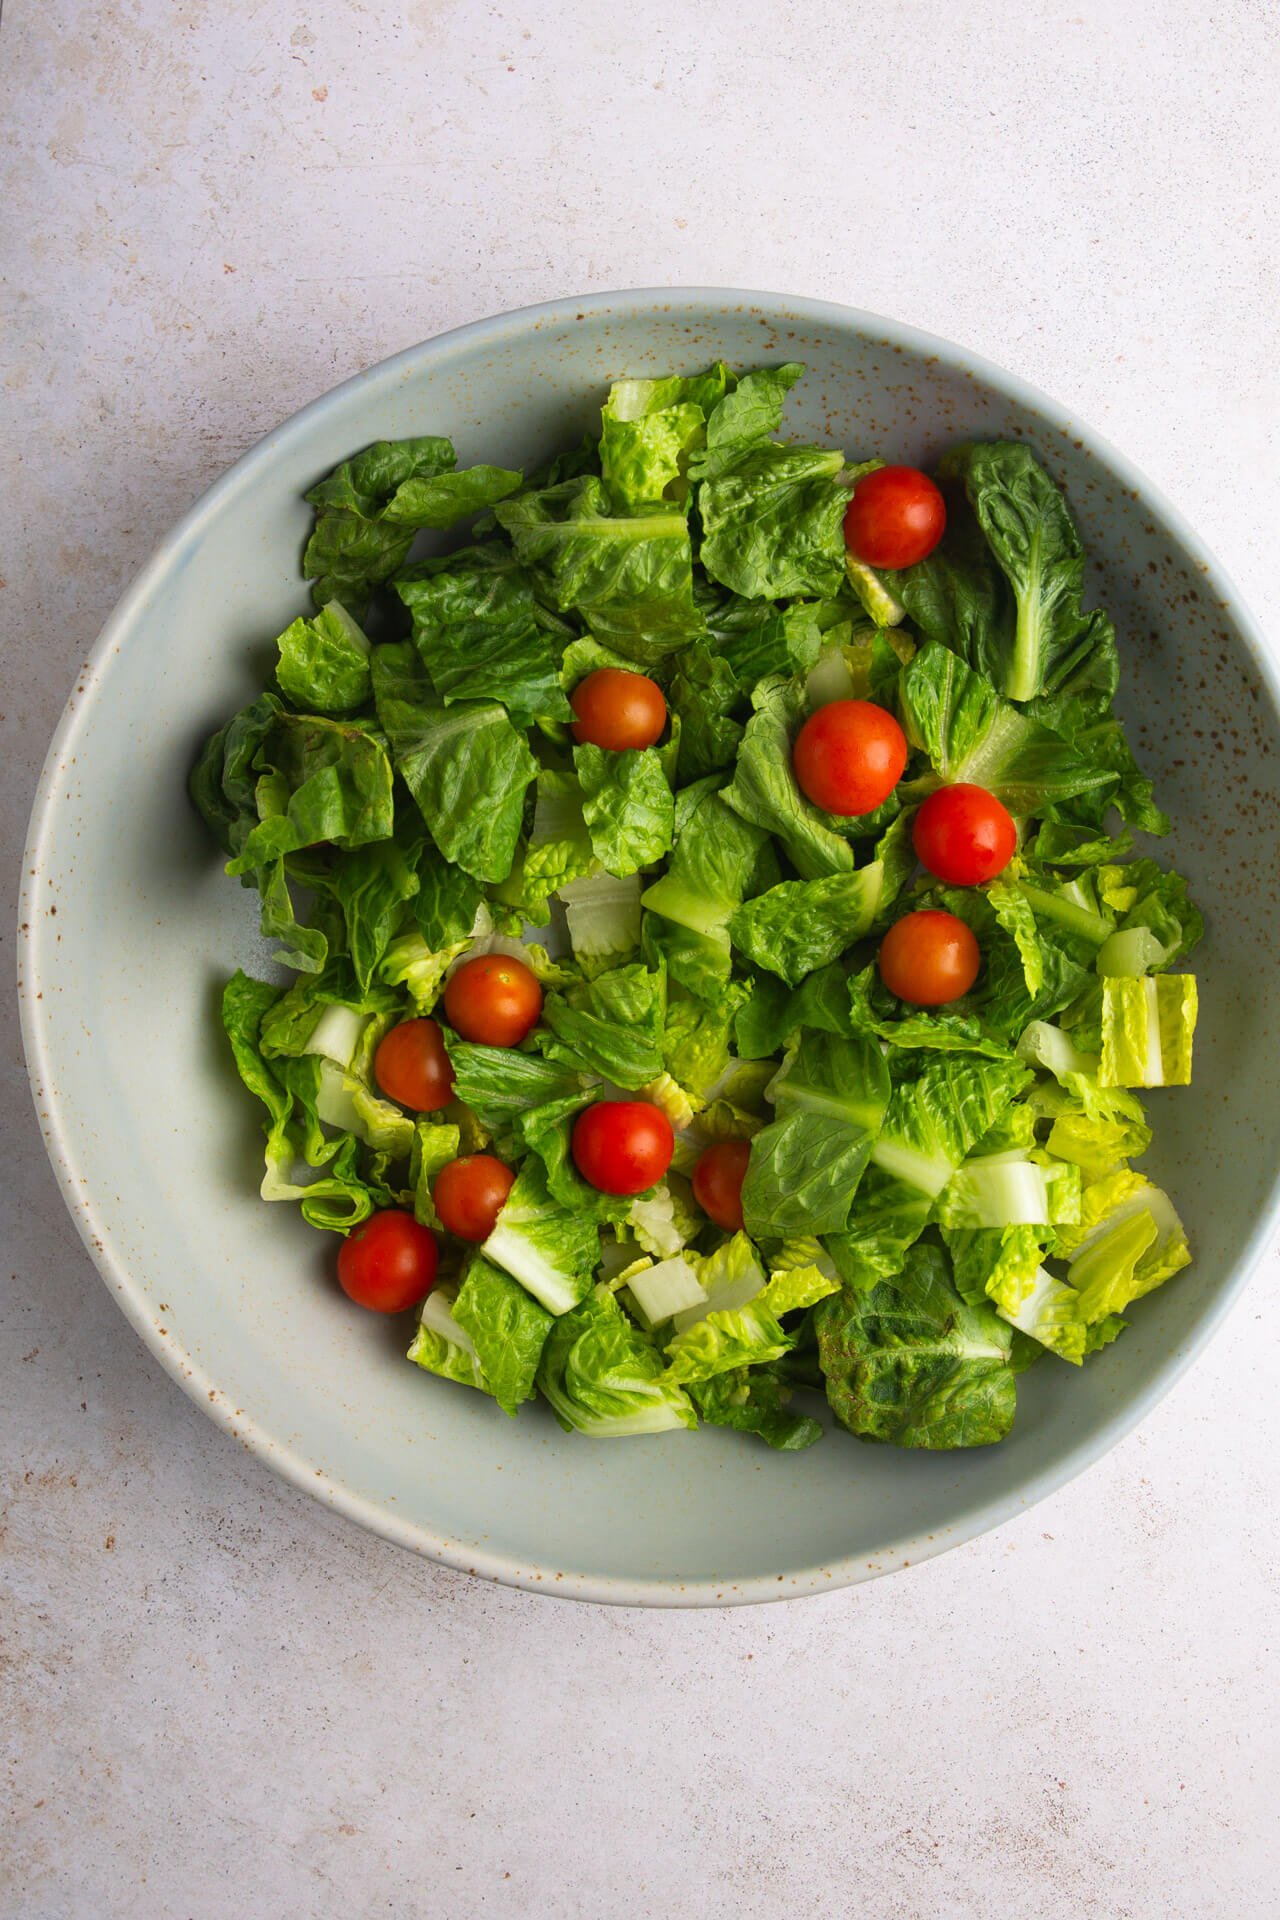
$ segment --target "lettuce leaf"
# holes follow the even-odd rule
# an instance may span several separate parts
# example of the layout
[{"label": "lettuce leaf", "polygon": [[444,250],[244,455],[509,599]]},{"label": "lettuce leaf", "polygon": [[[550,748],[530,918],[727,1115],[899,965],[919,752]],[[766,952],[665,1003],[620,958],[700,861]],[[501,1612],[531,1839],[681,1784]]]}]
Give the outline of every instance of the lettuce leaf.
[{"label": "lettuce leaf", "polygon": [[729,922],[736,907],[748,896],[766,836],[729,809],[713,791],[702,794],[680,830],[665,873],[642,894],[646,935],[666,962],[670,977],[698,997],[714,1001],[729,982],[732,965]]},{"label": "lettuce leaf", "polygon": [[368,705],[371,697],[368,638],[336,598],[320,609],[314,619],[297,618],[278,638],[277,681],[283,693],[297,707],[307,712],[346,716]]},{"label": "lettuce leaf", "polygon": [[558,1204],[549,1191],[545,1170],[537,1158],[525,1159],[494,1228],[480,1249],[485,1259],[508,1273],[553,1315],[565,1315],[588,1295],[600,1253],[597,1224],[585,1214]]},{"label": "lettuce leaf", "polygon": [[393,585],[413,618],[413,640],[440,701],[447,707],[461,700],[501,702],[514,722],[527,725],[537,719],[569,720],[572,712],[558,676],[564,635],[556,646],[548,622],[534,595],[532,580],[504,544],[493,542],[419,564],[398,574]]},{"label": "lettuce leaf", "polygon": [[583,797],[582,810],[595,857],[609,873],[621,879],[659,862],[670,851],[674,830],[674,801],[658,753],[654,749],[607,751],[591,744],[574,747],[574,762]]},{"label": "lettuce leaf", "polygon": [[664,975],[639,963],[613,969],[564,992],[547,995],[540,1025],[534,1033],[545,1059],[583,1073],[594,1074],[634,1092],[657,1078],[663,1070],[663,1041],[666,1007],[666,984]]},{"label": "lettuce leaf", "polygon": [[679,1383],[667,1376],[663,1363],[649,1339],[628,1320],[607,1288],[597,1288],[553,1324],[542,1353],[536,1381],[562,1428],[598,1438],[624,1437],[695,1427],[697,1414]]},{"label": "lettuce leaf", "polygon": [[522,822],[525,792],[538,770],[524,732],[515,728],[503,707],[495,702],[459,701],[447,707],[438,703],[424,668],[407,642],[375,647],[372,657],[373,685],[379,720],[390,742],[395,764],[418,805],[432,837],[446,858],[480,881],[502,881],[510,874]]},{"label": "lettuce leaf", "polygon": [[684,512],[667,510],[621,515],[615,513],[604,482],[589,476],[560,482],[539,492],[520,494],[496,507],[496,518],[510,537],[521,563],[532,568],[550,602],[560,613],[578,613],[594,634],[632,661],[650,666],[699,635],[702,627],[692,592],[692,552]]},{"label": "lettuce leaf", "polygon": [[1102,980],[1102,1047],[1099,1081],[1104,1086],[1141,1087],[1190,1084],[1194,1033],[1198,1007],[1197,984],[1194,976],[1161,974],[1151,978],[1115,977]]},{"label": "lettuce leaf", "polygon": [[864,1038],[838,1039],[803,1030],[770,1088],[776,1119],[754,1138],[742,1194],[745,1224],[752,1236],[784,1238],[793,1234],[825,1234],[845,1227],[889,1100],[889,1076],[877,1044]]},{"label": "lettuce leaf", "polygon": [[792,770],[792,731],[803,718],[800,696],[794,684],[772,677],[758,683],[752,695],[753,711],[739,748],[733,781],[724,790],[723,801],[745,820],[776,835],[800,876],[813,879],[852,870],[855,858],[847,840],[827,823],[829,818],[803,796]]},{"label": "lettuce leaf", "polygon": [[512,1417],[521,1403],[533,1398],[536,1371],[554,1318],[527,1290],[480,1254],[471,1255],[452,1308],[454,1320],[469,1336],[482,1372],[485,1388]]},{"label": "lettuce leaf", "polygon": [[732,943],[757,965],[781,976],[791,987],[799,987],[812,971],[833,962],[869,931],[879,908],[884,878],[883,864],[876,860],[861,869],[808,881],[781,882],[738,908],[728,922]]},{"label": "lettuce leaf", "polygon": [[520,484],[520,473],[483,465],[458,472],[453,444],[442,437],[426,436],[394,442],[377,442],[343,463],[307,493],[307,500],[316,510],[315,523],[303,556],[303,575],[314,582],[312,592],[317,607],[337,598],[357,605],[373,587],[386,581],[404,563],[418,529],[444,529],[510,495]]},{"label": "lettuce leaf", "polygon": [[819,1354],[830,1404],[841,1424],[861,1438],[913,1448],[946,1449],[990,1444],[1003,1438],[1013,1422],[1016,1398],[1009,1329],[989,1306],[967,1305],[953,1286],[944,1250],[920,1243],[907,1251],[898,1270],[866,1287],[849,1285],[817,1306],[815,1317]]}]

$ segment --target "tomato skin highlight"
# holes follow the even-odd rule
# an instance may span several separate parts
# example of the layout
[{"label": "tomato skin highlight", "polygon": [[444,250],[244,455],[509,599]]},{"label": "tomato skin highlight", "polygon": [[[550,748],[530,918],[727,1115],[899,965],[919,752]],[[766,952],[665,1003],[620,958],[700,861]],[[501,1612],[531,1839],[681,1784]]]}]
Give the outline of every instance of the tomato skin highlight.
[{"label": "tomato skin highlight", "polygon": [[572,728],[576,741],[612,751],[647,748],[658,742],[667,721],[667,705],[661,689],[649,676],[623,669],[601,668],[587,675],[574,690],[569,700],[576,717]]},{"label": "tomato skin highlight", "polygon": [[808,799],[825,811],[842,817],[871,813],[889,797],[905,769],[909,749],[901,726],[885,709],[865,700],[837,700],[817,709],[802,725],[793,749],[793,768],[797,782]]},{"label": "tomato skin highlight", "polygon": [[468,1242],[478,1244],[489,1237],[515,1180],[514,1172],[494,1155],[479,1153],[448,1162],[440,1171],[433,1185],[432,1198],[442,1224],[447,1231]]},{"label": "tomato skin highlight", "polygon": [[576,1120],[571,1141],[573,1160],[585,1180],[599,1191],[622,1197],[644,1192],[665,1175],[674,1151],[674,1136],[668,1117],[657,1107],[646,1101],[601,1101],[587,1108]]},{"label": "tomato skin highlight", "polygon": [[922,803],[913,824],[913,845],[918,859],[933,875],[952,886],[973,886],[992,880],[1007,867],[1017,848],[1017,827],[1004,805],[986,789],[966,782],[937,790]]},{"label": "tomato skin highlight", "polygon": [[434,1235],[408,1212],[391,1208],[372,1215],[348,1234],[338,1255],[337,1274],[341,1287],[356,1304],[375,1312],[395,1315],[420,1303],[434,1286],[438,1264],[438,1246]]},{"label": "tomato skin highlight", "polygon": [[981,965],[981,951],[972,930],[956,916],[940,909],[919,909],[891,925],[881,944],[877,964],[883,984],[900,999],[917,1006],[940,1006],[963,996],[973,985]]},{"label": "tomato skin highlight", "polygon": [[451,975],[444,992],[444,1008],[449,1024],[466,1040],[490,1046],[515,1047],[526,1037],[540,1018],[543,1001],[542,988],[531,970],[519,959],[498,952],[469,959]]},{"label": "tomato skin highlight", "polygon": [[938,545],[946,526],[946,507],[942,494],[932,480],[920,470],[904,466],[884,466],[858,480],[844,518],[845,545],[856,559],[874,568],[904,568],[924,559]]},{"label": "tomato skin highlight", "polygon": [[447,1105],[452,1097],[454,1075],[437,1021],[425,1017],[407,1020],[388,1030],[375,1050],[373,1072],[380,1090],[390,1099],[412,1111],[433,1112]]},{"label": "tomato skin highlight", "polygon": [[692,1181],[694,1198],[713,1223],[728,1232],[739,1232],[743,1226],[742,1190],[750,1155],[750,1143],[742,1141],[725,1141],[714,1144],[702,1153],[695,1168]]}]

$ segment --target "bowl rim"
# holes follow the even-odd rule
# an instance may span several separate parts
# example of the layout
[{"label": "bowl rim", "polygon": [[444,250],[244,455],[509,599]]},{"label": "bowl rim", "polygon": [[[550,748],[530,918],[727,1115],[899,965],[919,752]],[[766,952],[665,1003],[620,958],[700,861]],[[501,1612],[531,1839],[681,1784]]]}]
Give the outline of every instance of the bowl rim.
[{"label": "bowl rim", "polygon": [[254,479],[257,469],[278,444],[369,383],[394,379],[427,357],[463,343],[496,343],[533,325],[633,308],[752,309],[861,332],[966,372],[1004,396],[1043,415],[1049,427],[1078,437],[1127,490],[1137,491],[1223,600],[1280,715],[1280,665],[1224,568],[1177,508],[1118,449],[1041,389],[965,346],[868,310],[804,296],[738,288],[697,286],[597,291],[524,306],[450,328],[351,375],[268,431],[207,488],[163,537],[118,601],[95,642],[55,730],[39,775],[25,844],[17,942],[20,1023],[30,1085],[46,1148],[65,1202],[95,1267],[149,1350],[205,1414],[288,1481],[383,1538],[457,1570],[534,1592],[616,1605],[690,1607],[762,1603],[833,1590],[928,1559],[1010,1520],[1079,1475],[1121,1440],[1165,1396],[1212,1338],[1266,1251],[1280,1219],[1279,1165],[1243,1251],[1189,1337],[1164,1360],[1144,1390],[1120,1404],[1101,1425],[1014,1491],[984,1500],[932,1535],[897,1537],[868,1560],[859,1556],[734,1582],[710,1578],[616,1577],[521,1563],[497,1549],[465,1546],[399,1516],[328,1476],[249,1413],[237,1410],[171,1333],[161,1334],[143,1285],[116,1251],[72,1148],[50,1070],[49,1003],[41,1001],[40,905],[47,844],[56,830],[56,796],[78,732],[91,716],[105,665],[183,547],[196,541],[224,503]]}]

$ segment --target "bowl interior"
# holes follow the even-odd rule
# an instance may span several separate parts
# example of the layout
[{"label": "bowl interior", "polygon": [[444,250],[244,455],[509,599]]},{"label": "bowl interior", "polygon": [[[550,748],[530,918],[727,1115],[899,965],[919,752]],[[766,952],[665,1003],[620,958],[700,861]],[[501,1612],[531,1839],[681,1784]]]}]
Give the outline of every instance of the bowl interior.
[{"label": "bowl interior", "polygon": [[[1168,1383],[1208,1328],[1262,1232],[1277,1159],[1266,1119],[1280,1065],[1274,959],[1280,927],[1274,788],[1280,731],[1269,668],[1196,544],[1053,406],[959,353],[869,318],[810,303],[684,294],[603,298],[503,318],[427,344],[352,381],[274,433],[222,480],[167,541],[110,625],[49,757],[27,869],[26,1015],[36,1097],[72,1210],[120,1303],[196,1398],[291,1476],[387,1534],[466,1568],[598,1598],[673,1602],[767,1598],[865,1576],[935,1550],[1015,1511],[1106,1447]],[[296,564],[309,520],[301,492],[340,459],[375,438],[439,431],[455,438],[461,459],[526,464],[586,431],[611,377],[700,367],[719,356],[739,365],[796,357],[810,369],[788,406],[787,432],[925,465],[962,436],[1022,436],[1066,485],[1091,557],[1093,592],[1117,619],[1135,744],[1176,824],[1164,853],[1189,875],[1206,914],[1195,1091],[1153,1095],[1151,1172],[1172,1190],[1194,1242],[1196,1265],[1136,1311],[1128,1333],[1081,1372],[1049,1360],[1022,1380],[1014,1434],[997,1449],[931,1457],[865,1446],[838,1432],[794,1459],[716,1429],[613,1447],[564,1436],[541,1408],[510,1422],[489,1402],[406,1364],[404,1325],[353,1312],[327,1279],[333,1242],[256,1198],[261,1143],[254,1109],[234,1078],[214,1011],[223,978],[237,965],[264,966],[252,895],[225,878],[182,791],[193,750],[210,728],[261,688],[275,635],[303,604]]]}]

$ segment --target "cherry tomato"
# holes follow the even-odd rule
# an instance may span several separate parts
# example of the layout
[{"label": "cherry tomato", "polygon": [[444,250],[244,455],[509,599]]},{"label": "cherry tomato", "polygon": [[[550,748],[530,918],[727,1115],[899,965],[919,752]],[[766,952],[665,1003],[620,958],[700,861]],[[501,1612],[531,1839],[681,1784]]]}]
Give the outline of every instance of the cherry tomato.
[{"label": "cherry tomato", "polygon": [[864,700],[838,700],[816,710],[801,727],[793,751],[793,770],[803,792],[816,805],[833,814],[851,816],[870,813],[890,795],[905,769],[908,753],[906,738],[897,721],[883,708]]},{"label": "cherry tomato", "polygon": [[543,997],[540,985],[532,972],[521,960],[498,952],[469,959],[453,973],[445,989],[444,1004],[447,1020],[464,1039],[490,1046],[513,1047],[523,1040],[537,1022],[541,1012]]},{"label": "cherry tomato", "polygon": [[972,886],[991,880],[1005,869],[1017,848],[1017,831],[1012,817],[997,798],[981,786],[963,783],[939,789],[923,802],[913,824],[913,844],[917,857],[930,872],[949,885]]},{"label": "cherry tomato", "polygon": [[922,560],[937,546],[946,526],[946,509],[942,494],[926,474],[907,466],[884,466],[858,480],[845,515],[844,530],[846,545],[856,559],[875,568],[903,568]]},{"label": "cherry tomato", "polygon": [[923,909],[910,913],[890,927],[881,944],[878,959],[879,972],[886,988],[903,1000],[919,1006],[939,1006],[965,995],[976,979],[982,959],[973,931],[954,915],[938,909]]},{"label": "cherry tomato", "polygon": [[446,1164],[437,1175],[432,1192],[434,1204],[445,1229],[464,1240],[478,1244],[488,1238],[514,1182],[514,1172],[500,1160],[489,1154],[479,1153],[459,1158]]},{"label": "cherry tomato", "polygon": [[452,1096],[454,1076],[438,1024],[430,1018],[415,1018],[401,1023],[390,1029],[379,1043],[374,1056],[374,1076],[382,1092],[390,1099],[412,1110],[423,1112],[435,1111],[447,1105]]},{"label": "cherry tomato", "polygon": [[373,1311],[390,1314],[400,1313],[420,1302],[431,1290],[437,1274],[438,1252],[434,1235],[408,1212],[393,1209],[377,1212],[351,1231],[338,1254],[337,1272],[340,1285],[354,1302]]},{"label": "cherry tomato", "polygon": [[575,740],[608,750],[643,749],[654,745],[662,734],[667,718],[666,700],[659,686],[646,675],[621,669],[603,668],[590,673],[576,686],[570,700],[576,718],[573,728]]},{"label": "cherry tomato", "polygon": [[741,1231],[743,1224],[742,1189],[750,1154],[750,1142],[726,1141],[712,1145],[704,1151],[697,1162],[692,1181],[693,1194],[700,1207],[716,1225],[729,1232]]},{"label": "cherry tomato", "polygon": [[638,1194],[653,1186],[667,1171],[674,1148],[674,1135],[666,1115],[657,1107],[645,1101],[601,1101],[586,1109],[573,1126],[572,1154],[579,1172],[596,1190],[619,1196]]}]

